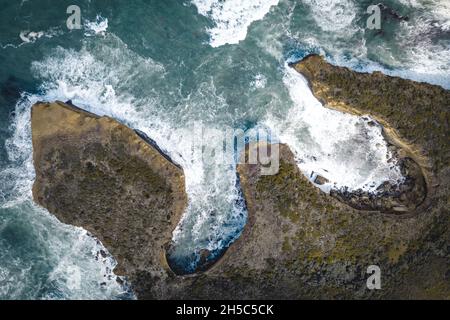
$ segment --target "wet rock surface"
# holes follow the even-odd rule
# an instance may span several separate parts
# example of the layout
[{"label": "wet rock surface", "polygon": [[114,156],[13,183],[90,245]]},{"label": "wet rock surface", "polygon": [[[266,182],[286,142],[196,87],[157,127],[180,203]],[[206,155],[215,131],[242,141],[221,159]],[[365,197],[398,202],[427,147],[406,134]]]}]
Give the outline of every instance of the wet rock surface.
[{"label": "wet rock surface", "polygon": [[422,204],[426,197],[427,193],[427,186],[423,175],[421,169],[415,161],[408,157],[399,159],[398,164],[405,180],[398,184],[386,181],[377,188],[375,192],[369,192],[361,190],[349,191],[346,189],[331,190],[330,195],[355,208],[361,210],[370,210],[398,214],[410,213],[415,211],[418,206]]}]

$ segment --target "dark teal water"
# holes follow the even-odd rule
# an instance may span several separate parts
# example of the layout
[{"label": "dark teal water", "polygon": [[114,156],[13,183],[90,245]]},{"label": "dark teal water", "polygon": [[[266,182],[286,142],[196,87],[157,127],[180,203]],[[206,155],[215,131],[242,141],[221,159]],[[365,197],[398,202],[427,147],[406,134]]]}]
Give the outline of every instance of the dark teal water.
[{"label": "dark teal water", "polygon": [[[191,1],[77,1],[81,10],[82,26],[80,30],[68,30],[66,9],[73,1],[30,0],[18,1],[0,0],[0,299],[109,299],[133,298],[128,289],[117,282],[112,270],[115,263],[112,258],[104,258],[98,253],[103,247],[83,230],[61,224],[45,210],[34,205],[31,199],[31,187],[34,177],[29,120],[29,111],[32,103],[39,100],[72,100],[76,104],[99,114],[111,115],[146,133],[184,167],[190,205],[174,237],[175,249],[172,260],[188,273],[196,267],[199,249],[207,248],[218,256],[238,237],[247,219],[237,183],[233,164],[205,164],[189,151],[196,137],[191,127],[200,125],[213,133],[208,139],[209,146],[220,146],[222,128],[249,129],[266,125],[295,150],[305,174],[326,168],[333,174],[330,178],[335,186],[365,187],[396,177],[396,171],[385,163],[386,153],[378,132],[367,129],[363,120],[328,111],[317,105],[301,78],[287,70],[286,63],[312,53],[324,54],[330,62],[363,71],[381,70],[386,73],[449,87],[450,54],[450,6],[448,1],[384,1],[393,11],[382,11],[382,31],[366,29],[367,9],[371,1],[304,0],[254,1],[252,9],[246,1],[195,0]],[[408,21],[397,18],[394,13],[409,17]]]}]

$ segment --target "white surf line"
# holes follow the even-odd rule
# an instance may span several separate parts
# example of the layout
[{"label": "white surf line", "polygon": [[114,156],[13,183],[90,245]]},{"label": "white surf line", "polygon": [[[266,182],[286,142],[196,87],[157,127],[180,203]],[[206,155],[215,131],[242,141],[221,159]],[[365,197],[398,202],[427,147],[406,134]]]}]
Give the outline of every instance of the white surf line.
[{"label": "white surf line", "polygon": [[286,118],[278,118],[272,115],[268,116],[264,123],[278,135],[280,142],[288,144],[296,156],[299,168],[313,182],[318,174],[330,181],[317,187],[328,193],[332,188],[338,189],[346,186],[350,190],[362,189],[366,191],[375,191],[377,187],[385,181],[399,182],[403,179],[400,171],[394,160],[382,135],[382,127],[369,117],[361,117],[326,108],[314,97],[304,77],[286,64],[285,73],[283,80],[293,104]]},{"label": "white surf line", "polygon": [[252,22],[263,19],[266,14],[270,11],[271,7],[277,5],[280,0],[249,0],[245,1],[239,0],[192,0],[192,3],[197,7],[199,14],[207,17],[213,20],[215,26],[207,30],[210,35],[210,40],[209,44],[213,47],[218,47],[227,44],[235,44],[246,38],[248,28]]}]

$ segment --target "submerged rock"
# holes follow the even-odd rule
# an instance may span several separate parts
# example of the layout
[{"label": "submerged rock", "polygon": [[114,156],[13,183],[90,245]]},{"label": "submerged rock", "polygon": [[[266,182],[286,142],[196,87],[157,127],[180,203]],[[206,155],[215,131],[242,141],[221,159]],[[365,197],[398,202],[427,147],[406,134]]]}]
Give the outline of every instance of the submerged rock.
[{"label": "submerged rock", "polygon": [[404,16],[399,13],[390,7],[383,3],[379,3],[376,5],[380,8],[383,17],[386,15],[396,20],[401,21],[409,21],[409,17],[408,16]]},{"label": "submerged rock", "polygon": [[38,103],[33,106],[31,119],[33,147],[33,155],[36,177],[33,187],[33,197],[36,202],[47,209],[64,223],[82,227],[98,238],[119,263],[114,270],[115,274],[128,276],[134,290],[138,297],[149,295],[146,288],[149,281],[166,277],[170,272],[165,257],[165,245],[171,241],[172,233],[185,209],[187,201],[183,171],[156,147],[146,141],[132,129],[107,116],[100,117],[69,104],[57,102],[53,103]]}]

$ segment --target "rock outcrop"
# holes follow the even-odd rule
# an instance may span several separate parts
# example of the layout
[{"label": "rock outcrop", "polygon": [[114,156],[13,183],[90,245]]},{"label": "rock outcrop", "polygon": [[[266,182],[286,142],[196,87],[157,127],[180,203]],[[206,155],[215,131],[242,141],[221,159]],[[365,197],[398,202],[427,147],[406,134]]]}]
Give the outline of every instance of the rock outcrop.
[{"label": "rock outcrop", "polygon": [[[280,169],[277,175],[261,175],[261,165],[242,164],[237,167],[248,210],[248,221],[241,236],[215,265],[204,273],[184,278],[176,284],[168,284],[172,290],[170,297],[211,298],[253,298],[290,299],[309,298],[328,299],[357,298],[450,299],[449,263],[450,223],[449,201],[450,187],[449,151],[450,145],[448,137],[450,93],[440,87],[384,75],[380,73],[364,74],[330,65],[318,56],[311,56],[293,66],[309,80],[313,92],[326,106],[359,115],[368,114],[383,125],[385,135],[406,177],[401,194],[390,193],[393,186],[383,185],[384,193],[367,202],[363,201],[364,193],[346,200],[342,194],[327,195],[314,186],[299,170],[291,150],[285,145],[280,145]],[[379,266],[381,271],[381,290],[368,290],[367,285],[367,268],[372,265]],[[406,211],[389,210],[396,201],[404,206]],[[378,200],[383,204],[377,208]],[[382,203],[388,198],[390,203]]]},{"label": "rock outcrop", "polygon": [[327,107],[362,116],[368,114],[383,126],[383,133],[393,154],[397,159],[405,179],[402,185],[397,186],[387,183],[381,186],[377,197],[364,192],[351,193],[344,191],[332,191],[333,195],[357,209],[389,212],[399,214],[419,212],[428,206],[427,193],[433,193],[434,185],[438,184],[437,179],[440,176],[431,174],[446,168],[450,153],[450,148],[448,144],[450,92],[438,86],[387,76],[377,71],[371,74],[354,72],[347,68],[337,67],[327,63],[320,55],[311,55],[297,63],[290,65],[306,77],[315,96]]},{"label": "rock outcrop", "polygon": [[[241,240],[240,256],[224,262],[227,266],[223,270],[233,270],[231,260],[239,261],[246,266],[234,274],[247,275],[260,281],[251,290],[260,293],[259,297],[284,298],[449,298],[448,268],[449,214],[445,200],[448,196],[448,188],[436,194],[431,206],[422,212],[407,217],[357,210],[337,199],[322,192],[308,181],[299,170],[293,154],[286,145],[280,145],[280,170],[276,176],[260,176],[258,165],[240,165],[238,169],[248,207],[249,221]],[[366,286],[367,275],[366,270],[369,265],[378,265],[382,273],[382,290],[368,290]],[[419,281],[418,274],[422,277]]]},{"label": "rock outcrop", "polygon": [[63,102],[37,103],[32,108],[32,127],[33,155],[36,177],[33,187],[33,197],[36,202],[47,209],[64,223],[82,227],[98,238],[118,262],[114,272],[128,277],[136,294],[140,296],[148,295],[146,287],[149,282],[167,276],[170,272],[165,259],[165,246],[171,241],[172,232],[184,211],[187,202],[183,171],[158,149],[141,137],[142,133],[138,134],[128,127],[109,117],[100,117]]},{"label": "rock outcrop", "polygon": [[318,55],[309,55],[299,62],[290,65],[306,77],[315,96],[327,107],[358,115],[368,114],[383,125],[388,140],[393,144],[402,147],[403,153],[407,153],[413,156],[415,161],[426,169],[436,172],[447,169],[450,156],[450,144],[448,140],[448,134],[450,130],[450,91],[438,86],[385,75],[380,72],[366,73],[355,72],[347,68],[334,66],[326,62],[324,58]]},{"label": "rock outcrop", "polygon": [[[260,164],[240,164],[237,168],[248,211],[248,221],[239,239],[208,270],[185,276],[177,276],[170,271],[164,258],[164,247],[186,203],[182,171],[128,128],[107,117],[98,117],[62,104],[39,104],[33,108],[33,143],[37,179],[33,190],[36,201],[46,207],[64,222],[85,227],[102,241],[119,263],[119,270],[129,275],[139,298],[178,299],[226,299],[377,298],[450,298],[449,264],[450,222],[449,200],[450,184],[448,125],[450,93],[440,87],[386,76],[379,73],[363,74],[332,66],[319,57],[312,56],[293,66],[308,78],[314,94],[329,107],[360,115],[369,114],[384,126],[386,136],[411,180],[405,184],[405,194],[391,197],[406,207],[408,214],[392,214],[385,203],[380,209],[370,200],[363,209],[354,198],[345,200],[344,195],[328,195],[312,184],[300,171],[291,150],[284,144],[279,145],[280,169],[276,175],[261,175]],[[369,265],[378,265],[381,271],[381,290],[369,290],[366,285]],[[390,186],[383,186],[389,197]],[[254,143],[247,148],[257,148]]]},{"label": "rock outcrop", "polygon": [[[450,284],[448,277],[448,251],[450,218],[447,203],[448,187],[434,195],[430,207],[422,212],[407,216],[399,216],[355,209],[315,187],[301,172],[289,147],[283,144],[279,146],[280,160],[280,171],[275,175],[261,175],[261,166],[257,164],[242,164],[237,167],[248,210],[248,221],[241,236],[215,265],[205,272],[185,277],[176,277],[158,284],[169,289],[163,298],[187,298],[206,299],[210,298],[233,299],[381,299],[385,298],[422,299],[450,299]],[[373,264],[381,269],[381,290],[371,290],[367,289],[368,268]],[[253,143],[249,148],[257,148]]]}]

